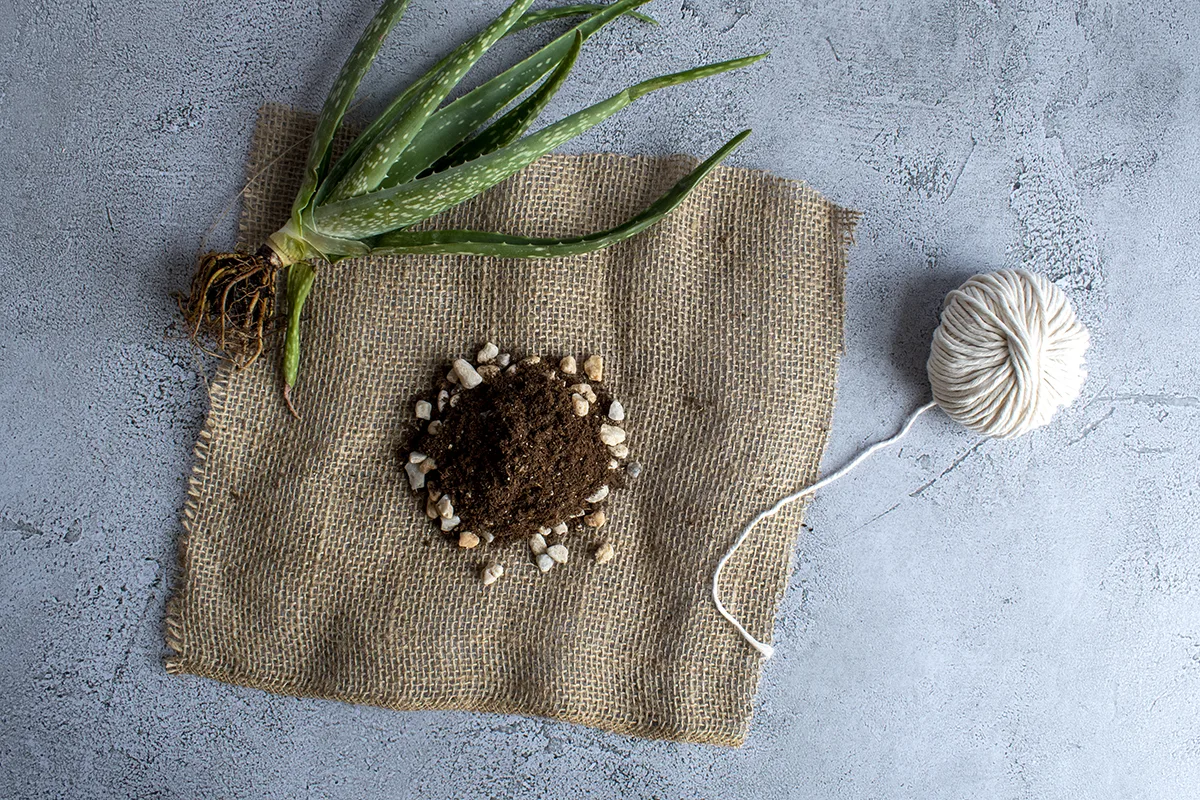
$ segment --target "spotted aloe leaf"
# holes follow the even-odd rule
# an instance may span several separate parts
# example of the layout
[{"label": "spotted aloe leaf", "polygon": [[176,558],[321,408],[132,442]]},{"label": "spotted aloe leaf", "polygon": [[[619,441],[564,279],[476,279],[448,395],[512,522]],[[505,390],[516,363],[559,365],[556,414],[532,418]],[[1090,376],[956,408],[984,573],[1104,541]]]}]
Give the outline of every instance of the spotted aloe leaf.
[{"label": "spotted aloe leaf", "polygon": [[467,230],[398,231],[376,237],[369,242],[374,254],[460,254],[518,258],[571,256],[586,253],[607,247],[637,234],[656,224],[681,204],[699,183],[752,133],[747,130],[738,134],[642,212],[624,223],[611,229],[582,236],[563,238],[540,238]]},{"label": "spotted aloe leaf", "polygon": [[316,208],[314,219],[318,232],[331,236],[353,239],[360,239],[413,225],[481,193],[512,175],[546,153],[603,121],[645,95],[657,90],[748,66],[764,58],[766,53],[712,64],[644,81],[501,149],[454,168],[389,189],[382,190]]}]

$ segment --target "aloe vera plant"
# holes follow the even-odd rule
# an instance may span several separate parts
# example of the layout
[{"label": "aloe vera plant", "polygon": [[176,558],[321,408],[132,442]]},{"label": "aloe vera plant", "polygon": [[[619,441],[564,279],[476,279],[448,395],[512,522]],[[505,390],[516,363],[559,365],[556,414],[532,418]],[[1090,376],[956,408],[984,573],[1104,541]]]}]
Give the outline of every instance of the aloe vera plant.
[{"label": "aloe vera plant", "polygon": [[[620,0],[607,5],[585,4],[530,11],[531,0],[517,0],[477,35],[452,51],[395,98],[336,161],[332,156],[332,143],[359,86],[386,37],[407,6],[409,0],[385,0],[334,81],[313,135],[302,184],[287,222],[255,253],[209,253],[202,257],[184,310],[195,336],[205,331],[215,336],[219,349],[241,366],[252,362],[263,353],[263,334],[274,316],[277,272],[286,269],[287,318],[282,360],[283,398],[294,415],[291,392],[299,376],[302,310],[320,269],[339,260],[373,254],[443,253],[525,258],[573,255],[604,248],[649,228],[678,206],[701,180],[750,134],[742,131],[640,214],[612,229],[572,238],[547,239],[471,230],[410,230],[414,226],[483,192],[651,92],[751,65],[766,53],[716,63],[644,81],[530,134],[528,130],[569,74],[586,39],[623,15],[654,22],[635,10],[648,0]],[[502,37],[568,15],[585,19],[527,58],[449,103],[446,99],[482,55]]]}]

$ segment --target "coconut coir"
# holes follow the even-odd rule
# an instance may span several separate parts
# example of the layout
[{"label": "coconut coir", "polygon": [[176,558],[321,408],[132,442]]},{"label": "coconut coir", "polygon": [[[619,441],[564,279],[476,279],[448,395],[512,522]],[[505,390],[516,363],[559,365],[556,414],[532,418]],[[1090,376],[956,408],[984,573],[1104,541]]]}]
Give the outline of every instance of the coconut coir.
[{"label": "coconut coir", "polygon": [[437,462],[436,488],[450,496],[462,530],[491,533],[498,540],[527,537],[538,529],[571,519],[587,506],[585,499],[606,483],[616,489],[617,470],[609,470],[611,455],[599,439],[600,415],[576,416],[566,384],[548,365],[522,365],[514,374],[502,373],[472,389],[459,392],[454,405],[447,405],[441,415],[441,428],[435,435],[422,431],[411,446]]}]

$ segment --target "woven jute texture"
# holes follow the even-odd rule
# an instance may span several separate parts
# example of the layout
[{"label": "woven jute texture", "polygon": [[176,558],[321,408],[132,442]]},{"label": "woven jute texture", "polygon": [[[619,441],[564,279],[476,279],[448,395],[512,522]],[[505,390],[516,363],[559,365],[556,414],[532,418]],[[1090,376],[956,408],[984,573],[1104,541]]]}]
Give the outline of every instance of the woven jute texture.
[{"label": "woven jute texture", "polygon": [[[306,312],[301,378],[295,391],[303,422],[285,413],[273,358],[238,373],[221,372],[211,387],[211,411],[198,442],[181,543],[181,572],[167,616],[168,670],[289,694],[408,709],[453,709],[538,715],[640,736],[738,746],[748,733],[761,659],[716,612],[709,594],[712,569],[742,526],[763,505],[815,477],[831,419],[842,330],[844,260],[855,216],[802,185],[746,169],[718,168],[683,206],[642,236],[588,256],[528,261],[457,256],[369,258],[321,266]],[[543,576],[531,562],[526,545],[464,551],[435,531],[407,487],[398,450],[414,425],[413,403],[451,358],[470,353],[487,340],[519,356],[604,355],[607,384],[625,404],[632,456],[645,471],[612,499],[610,521],[597,536],[569,538],[571,561]],[[642,209],[696,163],[692,158],[635,158],[603,154],[545,157],[488,194],[445,215],[439,225],[551,236],[610,227]],[[276,106],[260,113],[248,170],[255,179],[244,197],[243,244],[256,245],[285,220],[303,165],[312,119]],[[762,525],[723,572],[723,599],[755,636],[770,640],[803,510],[798,504]],[[478,572],[493,557],[507,568],[499,582],[485,589]],[[596,566],[590,552],[605,537],[615,545],[616,560]]]}]

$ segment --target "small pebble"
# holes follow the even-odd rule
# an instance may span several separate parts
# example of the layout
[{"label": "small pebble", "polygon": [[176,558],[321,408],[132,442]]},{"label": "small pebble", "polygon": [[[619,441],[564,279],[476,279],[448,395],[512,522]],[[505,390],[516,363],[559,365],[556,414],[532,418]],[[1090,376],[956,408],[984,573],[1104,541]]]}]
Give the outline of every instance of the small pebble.
[{"label": "small pebble", "polygon": [[419,464],[429,458],[425,454],[415,451],[411,451],[408,458],[409,463]]},{"label": "small pebble", "polygon": [[495,583],[504,573],[504,569],[502,565],[498,564],[490,564],[482,571],[482,583],[486,586]]},{"label": "small pebble", "polygon": [[446,379],[449,383],[454,384],[458,384],[459,380],[458,376],[455,371],[456,370],[451,369],[447,374]]},{"label": "small pebble", "polygon": [[595,550],[595,562],[598,564],[603,564],[612,560],[614,556],[614,550],[612,544],[608,542],[604,542]]},{"label": "small pebble", "polygon": [[610,405],[607,414],[609,419],[615,422],[620,422],[624,420],[625,416],[623,405],[618,400],[613,400]]},{"label": "small pebble", "polygon": [[628,457],[630,453],[628,446],[623,443],[616,445],[609,448],[611,454],[618,459],[623,459]]},{"label": "small pebble", "polygon": [[434,420],[429,423],[427,430],[430,435],[437,435],[440,431],[442,427],[442,422],[439,420]]},{"label": "small pebble", "polygon": [[568,390],[579,394],[589,401],[589,403],[597,403],[597,397],[590,384],[584,383],[578,383],[569,387]]},{"label": "small pebble", "polygon": [[431,420],[432,406],[428,401],[422,400],[415,403],[415,414],[418,419],[427,420]]},{"label": "small pebble", "polygon": [[574,412],[577,416],[584,417],[588,415],[590,408],[589,402],[585,398],[578,394],[573,394],[571,397],[572,404]]},{"label": "small pebble", "polygon": [[564,545],[560,544],[556,544],[547,548],[546,553],[556,562],[562,564],[567,563],[569,556],[568,548]]},{"label": "small pebble", "polygon": [[626,470],[627,473],[631,478],[635,478],[639,477],[643,470],[642,465],[638,462],[633,462],[627,465]]},{"label": "small pebble", "polygon": [[518,363],[523,366],[530,366],[535,365],[541,362],[541,357],[534,355],[533,356],[529,356],[520,360]]},{"label": "small pebble", "polygon": [[432,520],[439,519],[440,515],[438,511],[436,501],[431,494],[427,499],[425,507],[425,512],[428,518]]},{"label": "small pebble", "polygon": [[615,459],[610,459],[609,465],[609,469],[611,470],[620,469],[620,462]]},{"label": "small pebble", "polygon": [[547,527],[538,527],[537,533],[541,534],[543,537],[551,535],[551,528]]},{"label": "small pebble", "polygon": [[453,516],[449,518],[442,518],[440,521],[440,526],[442,531],[449,531],[461,523],[459,516]]},{"label": "small pebble", "polygon": [[555,564],[554,560],[548,553],[542,553],[536,557],[536,563],[539,570],[544,573],[549,572]]},{"label": "small pebble", "polygon": [[587,513],[586,509],[581,508],[572,514],[571,517],[572,519],[582,517]]},{"label": "small pebble", "polygon": [[405,465],[405,470],[412,490],[415,491],[424,488],[426,478],[425,473],[420,471],[418,465],[410,462]]},{"label": "small pebble", "polygon": [[460,394],[455,394],[450,397],[449,404],[452,407],[456,407],[458,404],[460,398]]},{"label": "small pebble", "polygon": [[444,390],[439,391],[437,398],[437,407],[439,412],[444,411],[449,401],[450,397],[449,392],[443,389]]},{"label": "small pebble", "polygon": [[593,512],[584,517],[584,524],[593,528],[598,528],[606,524],[607,518],[604,511],[601,509]]},{"label": "small pebble", "polygon": [[476,361],[481,364],[486,364],[496,358],[499,353],[499,347],[491,342],[487,342],[477,354]]},{"label": "small pebble", "polygon": [[436,469],[437,467],[435,460],[431,458],[427,458],[418,464],[419,471],[426,474]]},{"label": "small pebble", "polygon": [[448,519],[454,516],[454,511],[449,495],[443,495],[436,503],[440,518]]},{"label": "small pebble", "polygon": [[494,534],[486,531],[482,533],[483,541],[489,544],[493,542],[495,538]]},{"label": "small pebble", "polygon": [[602,381],[603,377],[603,360],[601,356],[597,355],[592,355],[584,361],[583,367],[584,371],[591,380],[598,382]]},{"label": "small pebble", "polygon": [[483,379],[473,366],[464,359],[456,359],[453,363],[453,371],[458,377],[459,381],[464,388],[471,389],[482,383]]},{"label": "small pebble", "polygon": [[547,546],[544,536],[539,533],[535,533],[528,540],[529,547],[534,556],[539,555],[546,552]]},{"label": "small pebble", "polygon": [[577,373],[577,364],[576,359],[572,356],[569,355],[562,358],[559,363],[559,368],[564,374],[573,375]]},{"label": "small pebble", "polygon": [[430,486],[428,490],[429,495],[432,500],[435,501],[439,500],[442,494],[436,487]]},{"label": "small pebble", "polygon": [[568,530],[568,526],[566,522],[560,522],[554,525],[552,529],[554,533],[560,536],[565,535]]},{"label": "small pebble", "polygon": [[609,485],[603,485],[592,494],[586,497],[585,501],[589,503],[597,503],[603,500],[609,496],[610,490]]},{"label": "small pebble", "polygon": [[621,444],[626,440],[626,433],[623,428],[606,424],[602,424],[600,428],[599,435],[601,440],[605,445],[614,446]]},{"label": "small pebble", "polygon": [[480,542],[480,538],[472,532],[464,531],[459,534],[458,543],[458,547],[466,549],[472,549],[478,546]]},{"label": "small pebble", "polygon": [[500,368],[508,367],[511,362],[511,354],[507,353],[501,353],[495,358],[495,362]]},{"label": "small pebble", "polygon": [[501,368],[494,364],[486,364],[479,367],[477,371],[482,378],[486,381],[490,381],[499,376],[501,372]]}]

